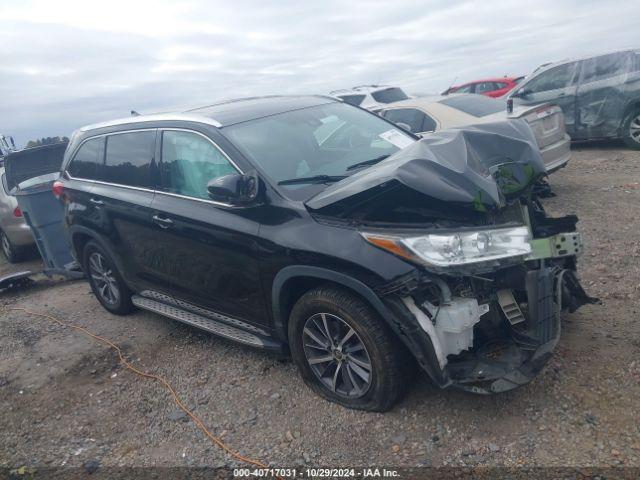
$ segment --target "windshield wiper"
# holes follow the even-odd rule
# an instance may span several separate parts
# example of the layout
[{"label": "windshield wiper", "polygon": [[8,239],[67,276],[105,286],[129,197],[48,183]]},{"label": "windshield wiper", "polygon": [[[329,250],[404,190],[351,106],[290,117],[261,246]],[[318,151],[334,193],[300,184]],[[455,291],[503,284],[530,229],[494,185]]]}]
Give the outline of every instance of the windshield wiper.
[{"label": "windshield wiper", "polygon": [[279,181],[277,185],[284,185],[320,183],[330,183],[339,181],[347,177],[345,175],[315,175],[315,176],[295,178]]},{"label": "windshield wiper", "polygon": [[375,158],[350,165],[347,169],[347,171],[353,170],[354,169],[372,165],[380,162],[384,160],[390,156],[390,154],[386,154]]}]

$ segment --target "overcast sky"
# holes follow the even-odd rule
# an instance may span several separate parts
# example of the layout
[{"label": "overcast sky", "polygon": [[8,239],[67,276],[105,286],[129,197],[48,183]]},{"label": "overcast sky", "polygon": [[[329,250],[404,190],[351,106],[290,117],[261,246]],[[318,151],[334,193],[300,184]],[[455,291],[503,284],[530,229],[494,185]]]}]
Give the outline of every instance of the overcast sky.
[{"label": "overcast sky", "polygon": [[429,93],[442,91],[457,78],[457,83],[482,77],[526,74],[541,63],[626,47],[640,47],[640,0],[613,1],[507,0],[496,2],[429,0],[344,1],[280,0],[189,1],[173,2],[157,0],[55,1],[0,0],[0,96],[1,100],[0,133],[13,135],[20,146],[35,137],[65,135],[85,124],[129,115],[129,111],[151,112],[208,104],[225,98],[280,93],[320,93],[364,83],[392,83],[406,88],[410,92]]}]

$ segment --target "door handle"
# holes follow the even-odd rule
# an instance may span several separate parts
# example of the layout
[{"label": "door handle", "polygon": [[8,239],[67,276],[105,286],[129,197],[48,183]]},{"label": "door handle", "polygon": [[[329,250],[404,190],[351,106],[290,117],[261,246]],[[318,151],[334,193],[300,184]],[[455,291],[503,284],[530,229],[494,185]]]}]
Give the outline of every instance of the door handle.
[{"label": "door handle", "polygon": [[162,228],[167,228],[173,225],[174,222],[171,219],[157,215],[153,215],[152,218],[153,221]]},{"label": "door handle", "polygon": [[97,206],[104,206],[104,202],[100,200],[95,198],[91,198],[89,202]]}]

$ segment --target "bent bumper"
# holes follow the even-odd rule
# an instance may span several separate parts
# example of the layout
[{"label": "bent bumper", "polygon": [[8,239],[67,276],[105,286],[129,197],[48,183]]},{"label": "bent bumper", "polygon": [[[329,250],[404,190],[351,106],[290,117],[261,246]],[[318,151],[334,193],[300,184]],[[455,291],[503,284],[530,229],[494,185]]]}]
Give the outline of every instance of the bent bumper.
[{"label": "bent bumper", "polygon": [[[389,299],[387,303],[398,319],[403,319],[400,331],[407,345],[421,365],[440,387],[452,387],[479,394],[496,394],[517,388],[531,381],[548,362],[560,338],[562,309],[574,310],[583,304],[595,302],[582,289],[573,270],[561,268],[557,264],[546,266],[543,261],[539,268],[529,270],[515,283],[520,283],[520,298],[526,294],[526,305],[518,319],[508,315],[504,304],[499,302],[496,295],[489,302],[489,319],[480,321],[474,329],[493,322],[499,325],[500,335],[473,342],[473,347],[456,354],[441,355],[446,348],[432,326],[437,326],[438,318],[420,318],[422,309],[415,303],[406,302],[408,297]],[[496,285],[495,293],[504,286]]]},{"label": "bent bumper", "polygon": [[571,157],[570,144],[570,138],[566,133],[564,138],[556,142],[541,149],[541,153],[547,173],[552,173],[565,166],[569,161]]}]

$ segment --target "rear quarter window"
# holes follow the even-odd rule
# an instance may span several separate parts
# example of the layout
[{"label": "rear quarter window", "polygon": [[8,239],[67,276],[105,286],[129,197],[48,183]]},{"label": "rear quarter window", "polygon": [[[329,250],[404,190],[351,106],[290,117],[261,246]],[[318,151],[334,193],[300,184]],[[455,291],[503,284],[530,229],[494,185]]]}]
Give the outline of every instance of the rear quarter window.
[{"label": "rear quarter window", "polygon": [[84,179],[95,180],[99,179],[99,166],[102,164],[104,148],[104,137],[90,139],[82,143],[69,164],[67,170],[72,177]]},{"label": "rear quarter window", "polygon": [[448,97],[438,102],[461,111],[464,113],[477,117],[482,117],[500,112],[507,109],[503,101],[480,95],[467,95],[463,96],[456,96]]},{"label": "rear quarter window", "polygon": [[402,89],[398,88],[389,88],[383,90],[377,91],[372,93],[372,97],[379,103],[390,103],[405,100],[409,98]]},{"label": "rear quarter window", "polygon": [[341,98],[344,102],[352,105],[357,106],[361,105],[366,96],[367,95],[342,95],[337,98]]},{"label": "rear quarter window", "polygon": [[155,146],[156,130],[151,130],[108,135],[107,139],[104,171],[102,177],[105,182],[145,188],[152,188],[151,167]]}]

